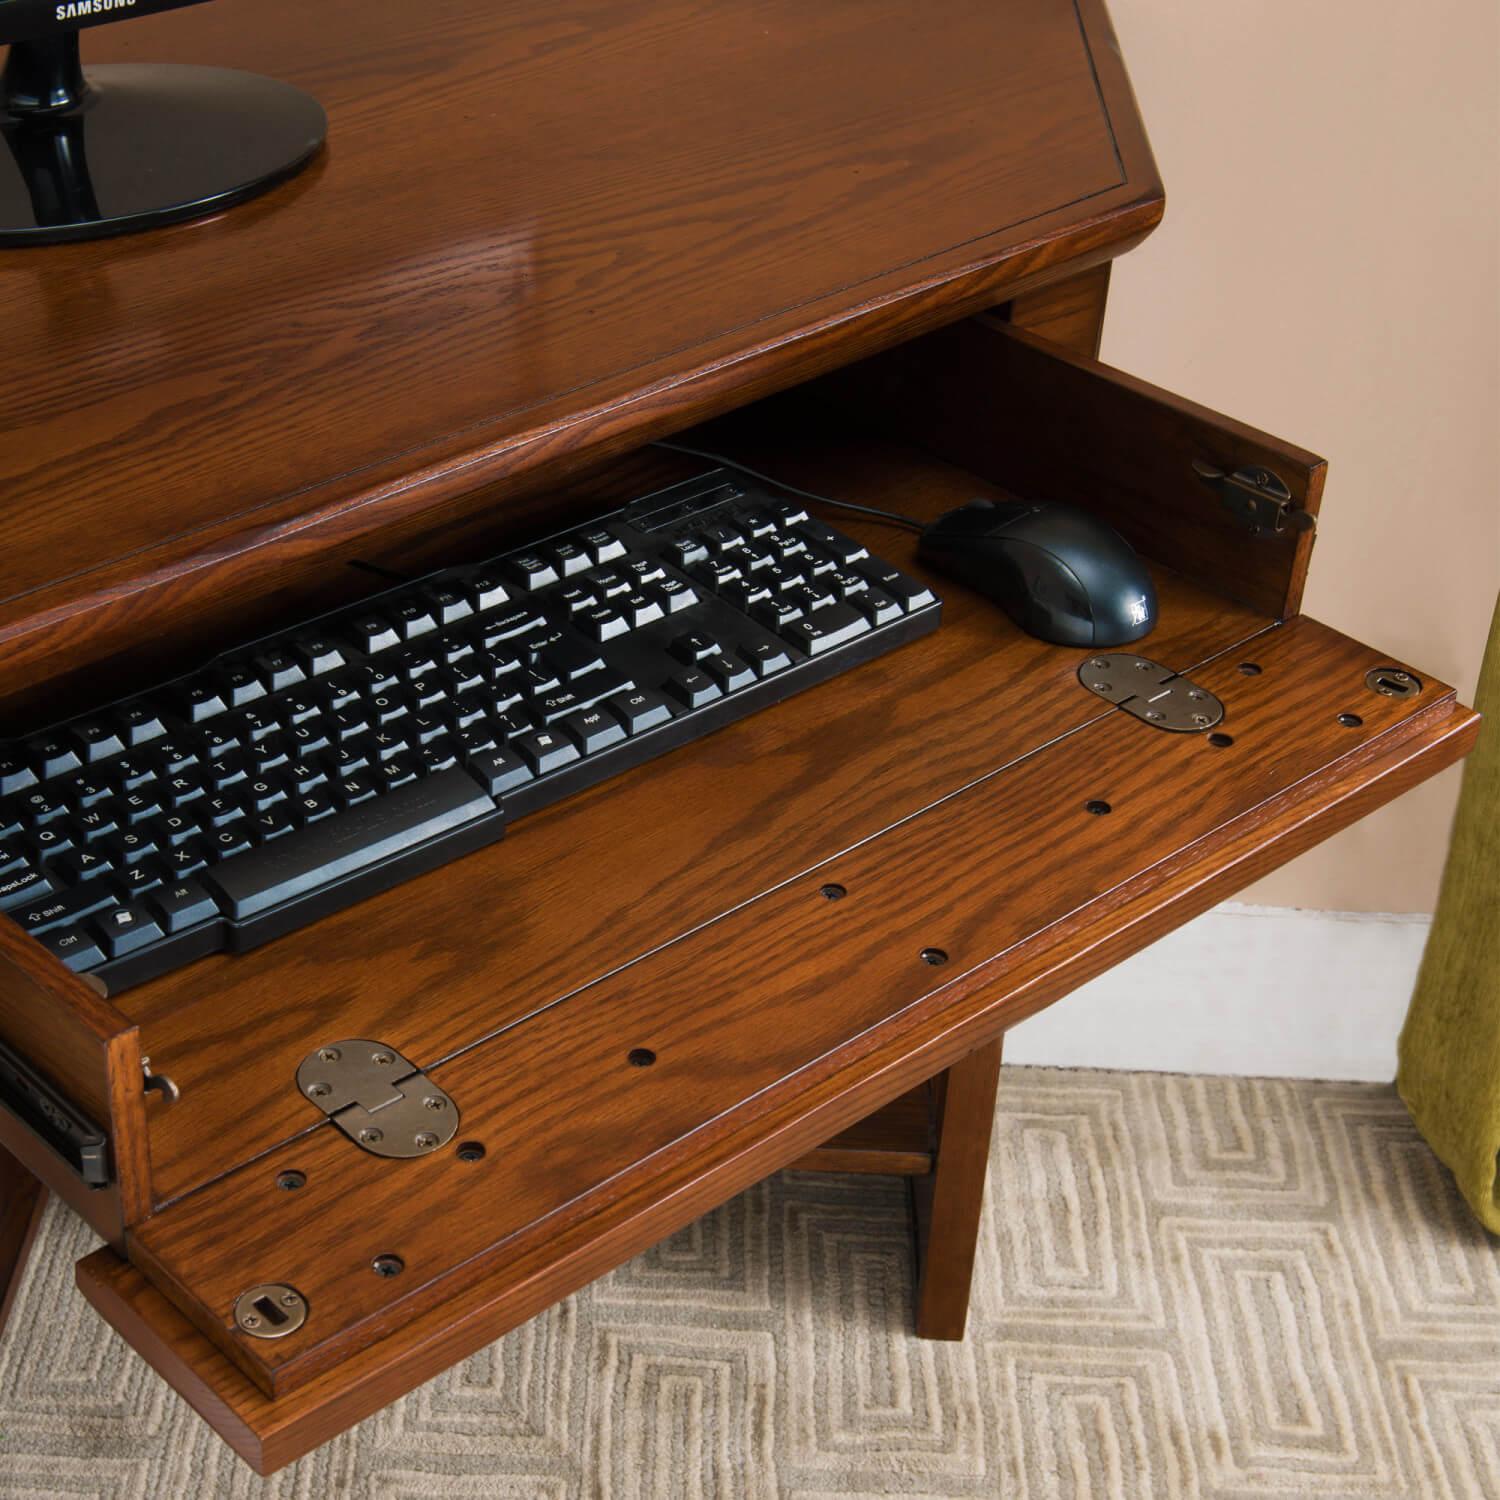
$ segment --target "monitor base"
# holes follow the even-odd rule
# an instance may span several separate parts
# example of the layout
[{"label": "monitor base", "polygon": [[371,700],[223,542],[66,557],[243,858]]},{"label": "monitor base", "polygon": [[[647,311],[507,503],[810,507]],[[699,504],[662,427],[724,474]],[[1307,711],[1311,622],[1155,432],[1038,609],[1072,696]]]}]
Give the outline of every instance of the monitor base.
[{"label": "monitor base", "polygon": [[220,211],[268,189],[300,171],[320,149],[326,134],[326,115],[316,99],[284,82],[235,70],[172,64],[113,64],[80,71],[76,35],[13,45],[0,85],[0,246],[47,244],[135,232]]}]

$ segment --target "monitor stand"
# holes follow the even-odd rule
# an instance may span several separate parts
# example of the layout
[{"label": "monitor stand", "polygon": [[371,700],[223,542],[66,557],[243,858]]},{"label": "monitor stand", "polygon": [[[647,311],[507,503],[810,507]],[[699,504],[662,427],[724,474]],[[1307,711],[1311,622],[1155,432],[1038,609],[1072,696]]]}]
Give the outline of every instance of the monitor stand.
[{"label": "monitor stand", "polygon": [[12,44],[0,81],[0,246],[41,244],[132,232],[215,212],[265,190],[299,171],[319,149],[327,132],[324,110],[312,97],[284,82],[235,70],[171,64],[108,64],[82,72],[77,31]]}]

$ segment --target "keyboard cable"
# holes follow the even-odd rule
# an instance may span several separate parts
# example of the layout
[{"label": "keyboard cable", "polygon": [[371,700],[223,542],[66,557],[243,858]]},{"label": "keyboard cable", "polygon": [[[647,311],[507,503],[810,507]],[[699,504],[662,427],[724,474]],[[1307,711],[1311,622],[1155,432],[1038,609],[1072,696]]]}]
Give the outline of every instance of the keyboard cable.
[{"label": "keyboard cable", "polygon": [[923,523],[915,518],[895,512],[825,496],[801,489],[771,477],[722,454],[657,439],[650,446],[715,463],[730,468],[773,487],[812,502],[879,518],[921,533],[926,529]]}]

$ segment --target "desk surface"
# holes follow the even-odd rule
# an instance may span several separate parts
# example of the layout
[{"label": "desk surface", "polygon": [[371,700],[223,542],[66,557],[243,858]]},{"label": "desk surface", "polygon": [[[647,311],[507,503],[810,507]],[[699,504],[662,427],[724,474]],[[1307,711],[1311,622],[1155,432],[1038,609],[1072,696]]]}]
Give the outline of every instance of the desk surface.
[{"label": "desk surface", "polygon": [[325,102],[331,122],[328,152],[300,179],[215,219],[122,240],[8,252],[0,265],[0,320],[15,381],[0,416],[0,630],[13,686],[120,650],[154,618],[180,625],[215,598],[243,604],[300,553],[422,513],[557,453],[702,417],[717,390],[744,401],[752,367],[767,388],[806,377],[814,349],[835,364],[988,300],[1048,266],[1116,253],[1160,216],[1161,191],[1102,9],[1091,0],[953,0],[941,22],[904,0],[695,4],[682,0],[588,0],[571,7],[489,0],[222,0],[88,34],[85,60],[179,60],[240,66],[292,79]]}]

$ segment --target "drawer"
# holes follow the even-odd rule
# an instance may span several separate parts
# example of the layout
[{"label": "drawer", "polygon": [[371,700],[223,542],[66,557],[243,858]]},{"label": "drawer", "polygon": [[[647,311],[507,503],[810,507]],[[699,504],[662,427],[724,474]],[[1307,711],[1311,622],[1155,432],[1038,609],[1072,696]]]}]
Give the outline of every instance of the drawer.
[{"label": "drawer", "polygon": [[[1080,675],[1091,654],[1035,641],[974,592],[934,576],[946,606],[939,632],[519,824],[505,841],[245,955],[214,957],[107,1000],[73,981],[16,933],[5,939],[24,984],[65,989],[79,1039],[103,1033],[122,1060],[69,1074],[69,1047],[53,1048],[53,1076],[145,1146],[121,1237],[77,1268],[84,1294],[261,1473],[290,1461],[768,1173],[794,1163],[1076,986],[1466,753],[1478,722],[1445,684],[1297,613],[1324,478],[1321,459],[988,318],[957,325],[694,434],[791,483],[929,517],[977,496],[1034,495],[1088,506],[1132,538],[1153,567],[1162,619],[1136,651],[1193,682],[1225,710],[1212,732],[1170,733],[1093,693]],[[402,1054],[450,1099],[460,1118],[450,1144],[416,1160],[371,1155],[299,1091],[297,1066],[315,1050],[354,1039]],[[306,1321],[271,1339],[235,1320],[239,1298],[260,1285],[293,1287]],[[601,508],[692,463],[645,452],[594,480]],[[899,564],[920,570],[911,537],[871,519],[838,524]],[[178,1101],[141,1103],[140,1049],[181,1088]],[[1405,671],[1419,690],[1397,697],[1371,687],[1383,668]]]}]

